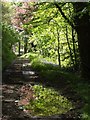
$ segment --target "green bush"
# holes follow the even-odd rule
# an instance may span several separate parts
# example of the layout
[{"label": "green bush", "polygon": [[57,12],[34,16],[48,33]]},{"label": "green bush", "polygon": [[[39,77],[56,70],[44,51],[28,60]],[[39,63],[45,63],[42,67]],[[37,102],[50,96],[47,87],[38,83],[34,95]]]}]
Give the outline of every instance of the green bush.
[{"label": "green bush", "polygon": [[11,26],[4,24],[2,24],[2,69],[4,69],[15,59],[15,55],[12,50],[12,45],[16,43],[18,40],[18,36],[16,32]]}]

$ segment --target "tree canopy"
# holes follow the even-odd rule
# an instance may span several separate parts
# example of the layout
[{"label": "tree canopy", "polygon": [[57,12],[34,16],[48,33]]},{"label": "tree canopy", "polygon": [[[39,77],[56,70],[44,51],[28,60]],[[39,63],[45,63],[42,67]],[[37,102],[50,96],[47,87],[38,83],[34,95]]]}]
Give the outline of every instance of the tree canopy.
[{"label": "tree canopy", "polygon": [[[3,83],[3,87],[4,93],[3,98],[4,109],[3,107],[4,114],[3,118],[14,119],[12,118],[18,119],[22,118],[29,119],[27,116],[22,115],[22,112],[22,111],[30,115],[30,116],[30,120],[32,116],[39,117],[45,117],[49,116],[51,118],[54,114],[54,118],[58,118],[56,114],[61,115],[60,117],[67,119],[67,118],[74,119],[90,119],[90,104],[89,106],[90,98],[88,94],[90,86],[89,81],[90,83],[90,2],[54,2],[56,1],[50,2],[38,2],[2,2],[2,20],[1,24],[2,30],[2,51]],[[13,114],[10,113],[13,109]],[[21,115],[23,116],[18,117],[17,115]]]},{"label": "tree canopy", "polygon": [[[89,21],[90,15],[90,10],[89,3],[71,3],[45,2],[38,3],[24,2],[20,2],[16,3],[10,3],[13,5],[13,9],[14,13],[10,12],[9,16],[6,11],[6,10],[8,6],[4,5],[3,6],[3,12],[4,16],[3,17],[5,23],[5,17],[9,23],[7,24],[11,24],[23,37],[20,41],[21,45],[23,40],[24,42],[24,53],[28,52],[29,51],[33,51],[39,54],[43,55],[43,57],[47,57],[51,58],[51,60],[62,67],[66,66],[70,67],[74,67],[75,70],[79,69],[79,65],[81,62],[81,67],[82,75],[84,76],[89,76],[84,74],[88,73],[84,71],[90,71],[89,64],[89,57],[90,59],[89,52],[89,34],[88,27],[90,23]],[[83,42],[87,39],[87,42]],[[10,16],[12,16],[11,19],[10,21]],[[9,12],[9,7],[8,10]]]}]

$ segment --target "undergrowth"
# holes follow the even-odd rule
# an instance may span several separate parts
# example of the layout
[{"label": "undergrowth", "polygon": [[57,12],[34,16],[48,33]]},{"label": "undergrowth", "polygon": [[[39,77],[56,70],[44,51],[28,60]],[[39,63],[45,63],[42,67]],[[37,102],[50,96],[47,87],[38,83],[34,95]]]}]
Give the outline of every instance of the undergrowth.
[{"label": "undergrowth", "polygon": [[67,112],[68,111],[73,108],[72,105],[72,103],[67,99],[63,96],[59,95],[59,92],[58,92],[51,88],[46,88],[40,85],[34,85],[33,88],[35,94],[35,98],[34,100],[30,100],[30,103],[27,105],[23,107],[27,110],[30,110],[31,115],[36,116],[49,116],[57,114],[62,114],[63,112],[63,114]]},{"label": "undergrowth", "polygon": [[[40,75],[44,78],[48,80],[46,81],[51,81],[51,84],[54,80],[54,82],[57,81],[59,82],[56,83],[60,82],[58,80],[62,75],[67,81],[67,83],[68,83],[72,86],[73,90],[77,92],[80,96],[84,102],[84,106],[81,110],[80,108],[81,118],[83,120],[90,120],[90,95],[89,97],[90,89],[90,85],[85,79],[81,79],[80,76],[79,76],[75,73],[70,72],[66,72],[66,71],[59,68],[59,66],[55,66],[52,64],[48,64],[42,61],[42,57],[40,56],[39,58],[38,55],[34,54],[32,54],[28,53],[27,55],[26,53],[27,58],[29,58],[31,63],[32,63],[32,68],[38,71],[39,71]],[[23,57],[25,57],[24,55]]]}]

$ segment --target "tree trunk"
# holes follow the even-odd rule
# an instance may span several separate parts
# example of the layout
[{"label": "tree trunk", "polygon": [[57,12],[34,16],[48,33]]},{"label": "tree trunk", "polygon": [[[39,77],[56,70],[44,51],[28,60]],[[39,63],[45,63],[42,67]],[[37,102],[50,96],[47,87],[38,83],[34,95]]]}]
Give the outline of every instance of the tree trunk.
[{"label": "tree trunk", "polygon": [[74,68],[76,71],[78,67],[77,64],[77,58],[75,45],[75,37],[74,39],[75,35],[73,27],[72,29],[72,36],[73,48],[74,60]]},{"label": "tree trunk", "polygon": [[21,44],[19,40],[19,44],[18,42],[19,46],[18,51],[20,57],[20,44]]},{"label": "tree trunk", "polygon": [[66,27],[66,38],[68,46],[70,53],[71,62],[73,63],[74,66],[74,62],[72,52],[69,42],[68,35],[67,25]]},{"label": "tree trunk", "polygon": [[24,47],[24,54],[27,53],[27,38],[25,38]]},{"label": "tree trunk", "polygon": [[58,46],[57,53],[58,51],[58,62],[60,67],[61,67],[61,63],[60,56],[60,38],[58,28],[57,29],[57,34]]},{"label": "tree trunk", "polygon": [[[81,68],[82,76],[89,79],[90,81],[90,16],[88,11],[85,11],[85,13],[82,12],[85,8],[87,5],[87,3],[73,3],[73,4],[75,11],[76,14],[75,19],[75,23],[74,21],[75,25],[75,28],[77,32],[78,36],[79,48],[80,52],[81,64]],[[81,14],[78,13],[81,12]]]}]

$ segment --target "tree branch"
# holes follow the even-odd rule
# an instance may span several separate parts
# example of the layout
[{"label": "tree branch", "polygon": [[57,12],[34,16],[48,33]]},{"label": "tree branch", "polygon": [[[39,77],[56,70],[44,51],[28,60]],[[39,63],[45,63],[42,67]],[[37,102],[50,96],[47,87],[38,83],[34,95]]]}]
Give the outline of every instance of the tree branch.
[{"label": "tree branch", "polygon": [[56,6],[56,9],[57,7],[60,12],[62,16],[72,27],[72,28],[76,28],[75,27],[71,21],[66,17],[60,6],[56,3],[53,4]]}]

